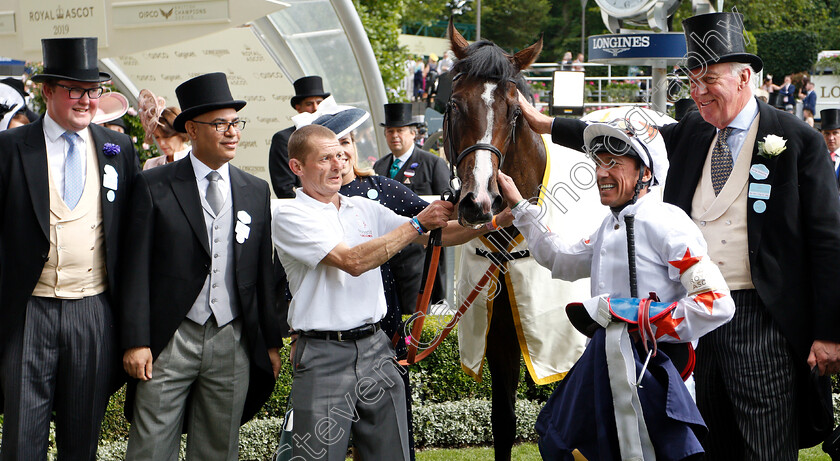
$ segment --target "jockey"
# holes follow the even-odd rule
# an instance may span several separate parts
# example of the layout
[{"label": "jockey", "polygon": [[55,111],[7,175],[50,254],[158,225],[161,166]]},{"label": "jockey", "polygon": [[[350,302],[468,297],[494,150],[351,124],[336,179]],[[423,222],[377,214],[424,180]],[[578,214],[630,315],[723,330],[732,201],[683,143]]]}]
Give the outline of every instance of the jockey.
[{"label": "jockey", "polygon": [[[731,319],[735,306],[720,272],[707,255],[707,246],[699,229],[681,209],[662,202],[656,194],[650,194],[650,186],[663,184],[668,170],[664,143],[656,128],[633,129],[632,125],[622,122],[590,124],[584,131],[585,152],[594,162],[601,203],[611,208],[598,230],[588,238],[569,245],[540,222],[541,208],[522,198],[509,176],[499,173],[499,188],[513,210],[515,227],[523,234],[536,261],[552,271],[552,277],[570,281],[591,276],[591,300],[567,305],[567,315],[578,330],[592,338],[583,355],[554,392],[536,423],[543,459],[573,459],[571,453],[576,448],[588,459],[683,459],[703,452],[698,438],[707,431],[683,379],[689,378],[693,364],[692,342]],[[657,343],[682,344],[666,349]]]}]

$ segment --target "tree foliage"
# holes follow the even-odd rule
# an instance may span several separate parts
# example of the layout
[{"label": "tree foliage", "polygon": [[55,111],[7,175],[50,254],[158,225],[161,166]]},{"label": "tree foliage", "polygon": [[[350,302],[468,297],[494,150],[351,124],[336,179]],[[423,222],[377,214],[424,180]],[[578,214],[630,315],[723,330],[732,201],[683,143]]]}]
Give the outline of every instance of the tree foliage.
[{"label": "tree foliage", "polygon": [[404,64],[408,57],[407,49],[400,45],[398,40],[402,18],[402,13],[406,6],[406,0],[354,0],[354,4],[369,39],[381,73],[384,85],[388,91],[388,98],[390,102],[407,101],[407,96],[399,88],[405,73]]}]

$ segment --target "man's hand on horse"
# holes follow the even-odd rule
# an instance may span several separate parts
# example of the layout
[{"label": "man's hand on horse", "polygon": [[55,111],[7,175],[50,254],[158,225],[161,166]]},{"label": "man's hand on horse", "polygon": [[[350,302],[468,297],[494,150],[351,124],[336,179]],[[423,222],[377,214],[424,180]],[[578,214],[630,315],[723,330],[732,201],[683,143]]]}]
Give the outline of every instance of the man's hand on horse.
[{"label": "man's hand on horse", "polygon": [[454,209],[454,205],[448,201],[437,200],[433,202],[417,215],[417,218],[424,229],[430,230],[446,227],[450,216]]},{"label": "man's hand on horse", "polygon": [[518,91],[518,101],[523,115],[533,131],[539,134],[550,134],[553,118],[541,113],[538,109],[531,105],[522,93]]},{"label": "man's hand on horse", "polygon": [[840,372],[840,343],[822,340],[815,340],[812,345],[807,362],[810,367],[818,366],[820,375],[828,375]]},{"label": "man's hand on horse", "polygon": [[515,207],[517,203],[523,199],[521,194],[514,183],[511,177],[500,171],[498,173],[498,185],[501,193],[507,202],[510,208]]}]

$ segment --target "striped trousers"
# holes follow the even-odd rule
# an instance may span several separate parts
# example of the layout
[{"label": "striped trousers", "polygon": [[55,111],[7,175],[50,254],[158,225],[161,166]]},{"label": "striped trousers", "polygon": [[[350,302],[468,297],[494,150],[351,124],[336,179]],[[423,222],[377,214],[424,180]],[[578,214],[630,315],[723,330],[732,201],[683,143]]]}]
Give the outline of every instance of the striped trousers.
[{"label": "striped trousers", "polygon": [[733,320],[701,338],[698,345],[695,373],[698,406],[709,429],[709,435],[703,443],[707,460],[796,460],[798,456],[798,429],[795,398],[796,384],[793,354],[789,344],[771,319],[755,290],[740,290],[731,292],[736,306]]},{"label": "striped trousers", "polygon": [[114,382],[114,376],[119,367],[119,358],[111,310],[105,293],[77,300],[31,297],[28,301],[24,326],[7,339],[0,363],[0,383],[5,399],[2,445],[0,461],[26,461],[47,459],[48,438],[51,415],[55,411],[56,443],[59,460],[95,460],[101,424]]}]

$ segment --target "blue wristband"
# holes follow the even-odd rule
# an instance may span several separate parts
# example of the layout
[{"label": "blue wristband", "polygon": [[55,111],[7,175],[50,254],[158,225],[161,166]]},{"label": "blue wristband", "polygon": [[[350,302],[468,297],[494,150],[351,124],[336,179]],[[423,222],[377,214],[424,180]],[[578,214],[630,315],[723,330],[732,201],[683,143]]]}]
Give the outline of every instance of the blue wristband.
[{"label": "blue wristband", "polygon": [[426,234],[427,230],[423,228],[416,216],[411,218],[410,223],[420,235]]}]

